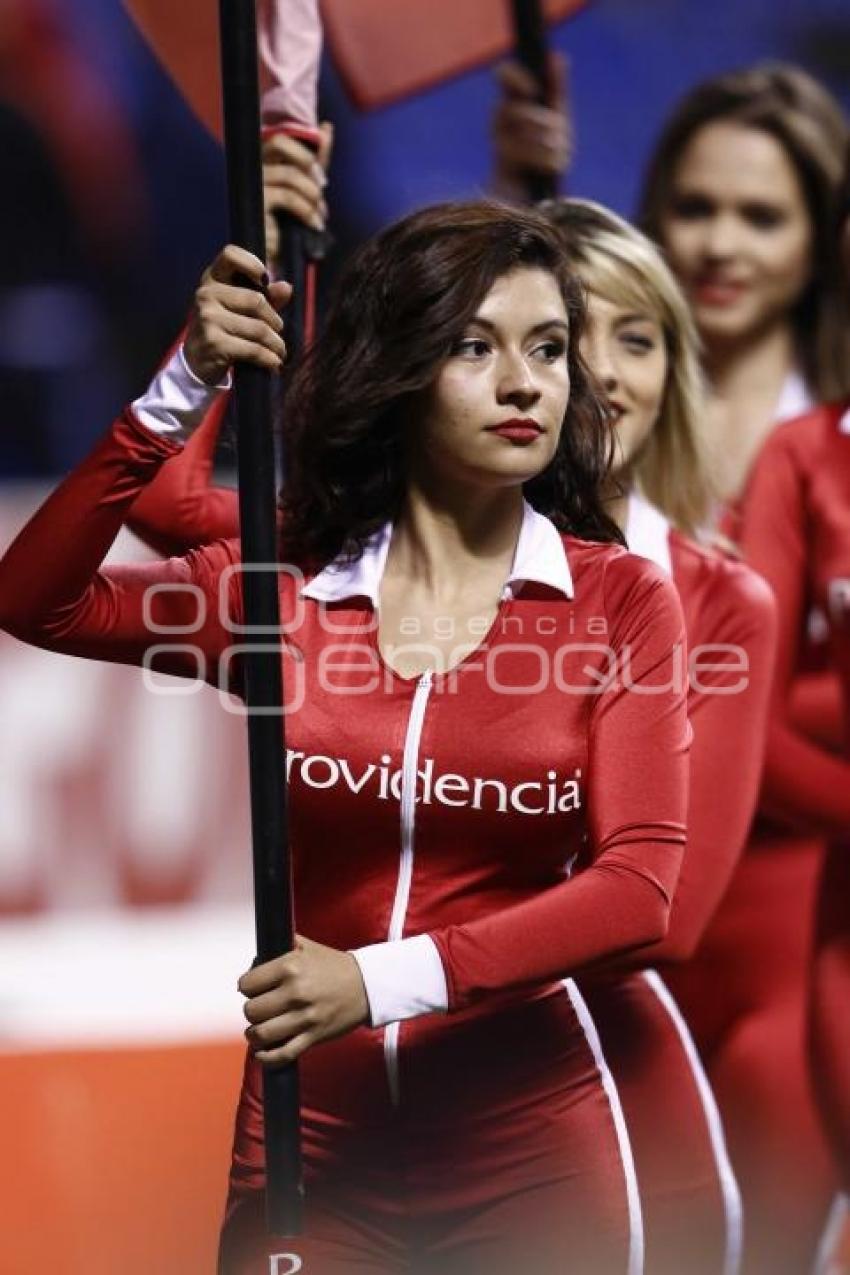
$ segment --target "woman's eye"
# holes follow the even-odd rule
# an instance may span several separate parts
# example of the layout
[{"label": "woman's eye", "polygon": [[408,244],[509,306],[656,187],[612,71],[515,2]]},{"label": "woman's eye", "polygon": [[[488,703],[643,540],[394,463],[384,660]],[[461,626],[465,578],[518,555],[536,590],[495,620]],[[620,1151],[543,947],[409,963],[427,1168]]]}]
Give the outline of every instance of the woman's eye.
[{"label": "woman's eye", "polygon": [[632,352],[647,353],[655,348],[655,341],[653,337],[649,335],[635,332],[633,333],[626,332],[620,334],[620,339],[623,345]]},{"label": "woman's eye", "polygon": [[773,229],[781,225],[785,220],[785,215],[782,210],[774,206],[762,204],[751,204],[744,208],[744,215],[747,221],[754,227],[758,229]]},{"label": "woman's eye", "polygon": [[670,211],[671,215],[682,220],[697,220],[711,216],[713,209],[713,205],[709,199],[701,195],[678,195],[671,200]]},{"label": "woman's eye", "polygon": [[546,341],[536,347],[533,352],[538,359],[546,363],[554,363],[566,354],[566,345],[562,340],[552,340]]},{"label": "woman's eye", "polygon": [[482,338],[465,338],[456,342],[452,350],[453,354],[463,357],[474,358],[483,358],[489,351],[489,344]]}]

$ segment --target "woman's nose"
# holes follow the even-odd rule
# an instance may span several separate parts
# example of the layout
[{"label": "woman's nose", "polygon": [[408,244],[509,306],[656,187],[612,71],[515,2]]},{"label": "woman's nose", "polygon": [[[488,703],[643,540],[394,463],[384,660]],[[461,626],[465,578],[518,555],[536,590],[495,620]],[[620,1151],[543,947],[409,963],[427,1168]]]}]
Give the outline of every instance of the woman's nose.
[{"label": "woman's nose", "polygon": [[597,384],[608,396],[617,389],[619,382],[616,363],[612,347],[613,343],[608,334],[601,332],[595,327],[583,338],[581,345],[581,353]]},{"label": "woman's nose", "polygon": [[734,255],[737,247],[737,230],[734,218],[726,214],[721,214],[712,218],[706,223],[703,242],[703,250],[706,257],[711,260],[724,260]]},{"label": "woman's nose", "polygon": [[598,345],[594,352],[594,359],[589,363],[597,381],[608,396],[615,392],[619,384],[619,380],[616,363],[607,347]]},{"label": "woman's nose", "polygon": [[508,355],[501,366],[497,394],[500,402],[514,402],[527,405],[536,401],[541,394],[526,360],[522,357]]}]

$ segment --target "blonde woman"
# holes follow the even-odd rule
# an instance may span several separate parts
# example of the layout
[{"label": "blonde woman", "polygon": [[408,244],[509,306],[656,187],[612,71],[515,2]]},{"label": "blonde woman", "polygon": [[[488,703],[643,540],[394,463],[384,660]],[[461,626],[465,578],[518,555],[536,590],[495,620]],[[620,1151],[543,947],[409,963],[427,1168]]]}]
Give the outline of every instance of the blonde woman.
[{"label": "blonde woman", "polygon": [[[744,843],[757,798],[775,640],[774,602],[762,579],[740,562],[698,540],[714,495],[699,442],[704,396],[693,323],[681,292],[657,250],[642,234],[610,211],[581,200],[558,200],[543,206],[564,237],[572,264],[587,289],[589,319],[581,350],[608,402],[615,428],[615,462],[606,507],[624,532],[631,550],[655,561],[675,581],[683,604],[689,647],[689,714],[693,728],[687,852],[666,941],[632,959],[641,969],[628,981],[595,976],[582,982],[624,1102],[641,1187],[649,1272],[731,1272],[738,1268],[741,1245],[741,1206],[714,1098],[682,1015],[654,966],[673,966],[692,957],[729,881]],[[652,1023],[655,1050],[644,1047]]]}]

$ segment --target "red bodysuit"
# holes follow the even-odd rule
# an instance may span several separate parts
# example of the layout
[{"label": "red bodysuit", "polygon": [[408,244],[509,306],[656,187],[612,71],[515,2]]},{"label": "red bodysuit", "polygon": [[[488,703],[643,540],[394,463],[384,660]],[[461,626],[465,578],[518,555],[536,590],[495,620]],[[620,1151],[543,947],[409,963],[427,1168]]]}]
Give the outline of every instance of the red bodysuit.
[{"label": "red bodysuit", "polygon": [[[683,648],[682,614],[674,588],[654,566],[617,548],[564,537],[527,507],[514,565],[494,624],[479,646],[445,677],[401,678],[383,661],[373,620],[389,530],[348,570],[328,568],[304,588],[289,572],[280,573],[293,855],[298,926],[307,936],[339,948],[383,950],[388,973],[422,942],[437,950],[449,1013],[428,1013],[426,999],[383,1027],[365,1027],[307,1052],[301,1066],[308,1200],[305,1238],[289,1245],[310,1272],[426,1270],[451,1275],[527,1270],[543,1275],[640,1271],[642,1239],[634,1173],[619,1102],[586,1007],[570,973],[663,937],[683,851],[687,780],[686,688],[677,670]],[[169,562],[99,569],[137,493],[175,449],[126,414],[88,460],[55,492],[19,535],[0,565],[0,620],[17,637],[67,653],[144,665],[156,645],[154,667],[238,691],[241,595],[237,544],[225,540]],[[239,1112],[224,1259],[226,1272],[267,1272],[273,1253],[259,1223],[263,1152],[255,1065],[249,1058]]]},{"label": "red bodysuit", "polygon": [[[789,697],[807,658],[807,618],[824,591],[807,572],[807,561],[820,578],[830,557],[807,508],[810,492],[837,483],[837,477],[819,469],[819,454],[811,444],[814,426],[798,434],[799,420],[780,425],[768,439],[741,502],[737,532],[745,560],[766,578],[776,597],[779,622],[778,645],[760,809],[750,843],[695,961],[671,974],[671,984],[693,1030],[717,1094],[745,1207],[746,1273],[796,1273],[811,1266],[833,1194],[834,1173],[818,1117],[805,1044],[815,912],[824,853],[823,834],[847,825],[850,814],[850,766],[807,735],[793,721]],[[819,409],[805,419],[822,422],[830,416]],[[792,440],[800,440],[791,464]]]},{"label": "red bodysuit", "polygon": [[847,743],[850,739],[850,414],[847,403],[820,408],[778,429],[765,446],[748,492],[744,533],[749,541],[762,545],[766,566],[780,602],[782,669],[789,667],[808,608],[814,604],[828,619],[831,658],[842,682],[847,723],[844,756],[836,756],[792,735],[783,722],[779,686],[773,720],[767,790],[775,806],[816,822],[832,836],[818,896],[810,1028],[816,1089],[826,1130],[839,1159],[845,1189],[850,1189],[850,763]]},{"label": "red bodysuit", "polygon": [[[683,604],[692,669],[688,699],[692,733],[687,848],[666,939],[649,953],[640,953],[641,964],[662,965],[664,976],[693,955],[730,880],[744,844],[757,797],[775,642],[775,607],[764,582],[742,563],[697,545],[670,528],[663,516],[633,495],[627,527],[629,546],[662,565],[673,578]],[[599,1026],[602,1043],[623,1097],[642,1190],[650,1271],[736,1272],[741,1252],[741,1205],[714,1098],[682,1014],[658,974],[649,970],[625,985],[621,981],[607,989],[578,980]],[[747,686],[731,694],[744,668]]]},{"label": "red bodysuit", "polygon": [[[689,959],[730,879],[747,832],[757,796],[775,635],[774,607],[769,591],[752,570],[718,553],[701,548],[671,529],[663,516],[634,495],[626,534],[633,551],[656,562],[672,575],[684,607],[689,646],[697,649],[699,666],[730,660],[729,647],[739,648],[748,668],[748,687],[743,693],[721,694],[740,681],[740,670],[704,667],[689,684],[688,704],[695,735],[691,751],[688,849],[673,904],[668,936],[649,953],[637,953],[629,962],[635,973],[612,978],[582,977],[579,985],[591,1009],[624,1106],[640,1184],[648,1269],[659,1275],[735,1272],[741,1243],[740,1202],[713,1096],[683,1018],[657,974],[643,971],[648,964],[664,964]],[[180,552],[238,530],[236,492],[210,485],[214,453],[223,407],[221,399],[178,456],[168,462],[134,504],[128,522],[139,536],[161,552]]]}]

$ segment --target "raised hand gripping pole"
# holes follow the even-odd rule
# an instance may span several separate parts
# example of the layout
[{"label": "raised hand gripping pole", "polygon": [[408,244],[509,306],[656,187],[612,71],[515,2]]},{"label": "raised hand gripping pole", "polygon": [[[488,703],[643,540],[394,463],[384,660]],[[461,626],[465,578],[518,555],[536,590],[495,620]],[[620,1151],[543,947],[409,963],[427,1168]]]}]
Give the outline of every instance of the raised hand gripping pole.
[{"label": "raised hand gripping pole", "polygon": [[[543,105],[548,101],[549,68],[545,21],[540,0],[511,0],[515,39],[515,54],[517,59],[535,78],[539,86],[539,100]],[[524,176],[530,200],[534,202],[556,197],[558,192],[557,179],[552,175],[529,171]]]},{"label": "raised hand gripping pole", "polygon": [[[275,461],[272,434],[272,385],[270,372],[244,364],[235,368],[233,395],[238,435],[238,474],[246,633],[233,639],[242,644],[248,735],[257,955],[262,963],[291,950],[294,942],[292,875],[287,835],[284,731],[278,588]],[[265,260],[256,16],[254,0],[220,0],[221,56],[231,241]],[[266,1212],[268,1231],[275,1235],[288,1236],[300,1234],[303,1196],[297,1066],[263,1071],[266,1168]]]}]

